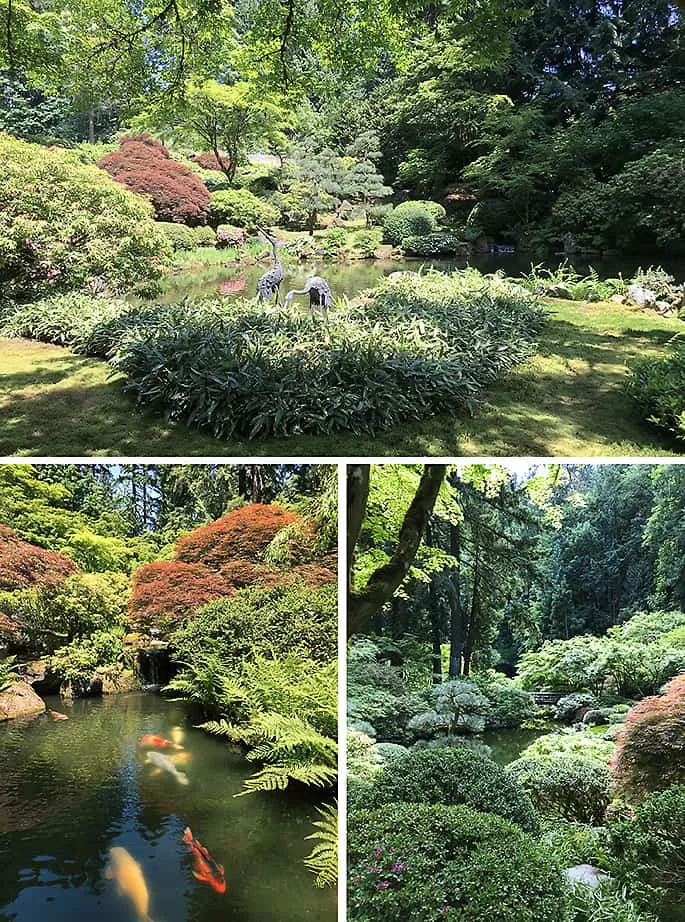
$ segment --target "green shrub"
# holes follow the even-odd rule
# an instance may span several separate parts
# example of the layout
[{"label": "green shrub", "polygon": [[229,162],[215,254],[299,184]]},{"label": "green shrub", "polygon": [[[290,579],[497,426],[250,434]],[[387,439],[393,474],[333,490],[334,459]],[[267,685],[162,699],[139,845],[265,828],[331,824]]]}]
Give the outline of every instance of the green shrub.
[{"label": "green shrub", "polygon": [[95,166],[82,163],[77,154],[57,148],[48,148],[0,135],[0,284],[4,298],[26,301],[44,296],[54,291],[85,288],[98,279],[112,291],[151,290],[163,273],[171,252],[163,232],[152,219],[152,208],[145,200],[123,188]]},{"label": "green shrub", "polygon": [[195,240],[195,245],[202,247],[212,247],[216,246],[217,240],[217,233],[213,228],[205,225],[201,225],[192,229]]},{"label": "green shrub", "polygon": [[491,728],[516,727],[535,716],[536,708],[533,696],[528,692],[518,687],[510,680],[504,679],[493,672],[474,674],[472,680],[489,701],[489,708],[486,718],[486,725]]},{"label": "green shrub", "polygon": [[440,204],[434,201],[428,200],[412,200],[401,203],[395,207],[394,211],[400,214],[404,214],[408,212],[412,212],[415,208],[420,208],[430,214],[436,222],[441,222],[446,216],[446,209]]},{"label": "green shrub", "polygon": [[77,638],[67,645],[56,650],[54,654],[47,659],[46,666],[49,671],[60,677],[62,681],[68,681],[78,690],[88,685],[98,672],[103,673],[118,671],[123,653],[122,639],[120,634],[106,631],[99,631],[87,636]]},{"label": "green shrub", "polygon": [[676,349],[672,356],[662,359],[639,359],[630,366],[626,387],[629,394],[636,402],[643,417],[649,422],[680,438],[685,438],[685,349]]},{"label": "green shrub", "polygon": [[625,892],[616,889],[612,884],[607,882],[594,889],[588,886],[580,885],[573,887],[571,891],[571,905],[569,917],[569,922],[654,922],[653,916],[642,914],[633,901],[629,899]]},{"label": "green shrub", "polygon": [[419,236],[412,235],[404,237],[401,241],[401,246],[405,253],[410,256],[436,257],[453,255],[459,252],[463,246],[459,238],[452,234],[443,232],[437,232]]},{"label": "green shrub", "polygon": [[347,766],[348,778],[367,783],[371,781],[382,765],[380,754],[376,752],[374,740],[371,736],[350,727],[347,731]]},{"label": "green shrub", "polygon": [[572,721],[580,710],[594,707],[597,703],[597,698],[587,693],[573,693],[560,699],[552,708],[552,715],[557,720],[568,721]]},{"label": "green shrub", "polygon": [[614,747],[612,743],[589,732],[564,732],[546,734],[537,738],[523,751],[522,756],[526,757],[530,756],[534,757],[553,758],[557,756],[576,756],[597,761],[608,765],[614,751]]},{"label": "green shrub", "polygon": [[465,805],[475,810],[500,816],[516,824],[528,832],[537,832],[538,825],[530,800],[523,790],[493,761],[465,748],[448,748],[413,750],[384,766],[374,779],[369,802],[370,808],[397,802]]},{"label": "green shrub", "polygon": [[383,241],[399,247],[405,238],[414,237],[420,237],[432,234],[437,230],[437,221],[429,211],[420,206],[414,206],[401,209],[395,209],[385,218],[383,226]]},{"label": "green shrub", "polygon": [[198,228],[194,229],[183,224],[168,222],[158,221],[157,224],[162,230],[165,236],[175,251],[184,250],[188,251],[194,249],[198,244],[195,232],[197,230],[207,230],[207,228]]},{"label": "green shrub", "polygon": [[259,225],[269,226],[278,222],[280,215],[278,209],[266,202],[260,199],[247,189],[227,189],[212,193],[211,200],[211,216],[214,224],[229,224],[254,229]]},{"label": "green shrub", "polygon": [[348,918],[365,922],[435,922],[445,919],[455,922],[481,922],[498,919],[522,922],[560,922],[566,915],[566,890],[559,869],[540,845],[516,827],[500,818],[457,806],[391,803],[381,809],[355,810],[350,815],[348,835]]},{"label": "green shrub", "polygon": [[475,410],[482,388],[534,353],[532,341],[544,317],[534,297],[501,279],[487,279],[472,270],[447,276],[438,273],[385,280],[362,301],[338,305],[326,325],[304,312],[278,310],[251,302],[199,301],[174,305],[132,305],[100,299],[50,300],[9,311],[2,326],[5,335],[34,335],[90,355],[111,356],[112,365],[128,377],[125,387],[136,395],[140,404],[150,405],[225,439],[239,434],[251,437],[312,433],[328,434],[340,430],[373,433],[411,419],[423,419],[440,411]]},{"label": "green shrub", "polygon": [[374,750],[384,763],[391,762],[407,753],[407,748],[399,744],[388,742],[382,742],[374,744]]},{"label": "green shrub", "polygon": [[612,845],[617,858],[614,871],[619,880],[626,885],[632,897],[644,911],[656,914],[660,922],[685,922],[685,785],[676,785],[661,793],[651,795],[639,806],[634,818],[618,822],[610,826]]},{"label": "green shrub", "polygon": [[558,755],[553,758],[524,756],[507,766],[507,774],[527,791],[536,809],[546,816],[558,816],[583,823],[599,823],[603,818],[611,798],[610,789],[610,773],[608,765],[595,760],[573,755]]},{"label": "green shrub", "polygon": [[0,693],[21,679],[20,675],[16,670],[16,657],[10,656],[0,658]]},{"label": "green shrub", "polygon": [[606,828],[555,817],[542,820],[541,842],[552,852],[563,867],[571,867],[581,864],[587,864],[608,871],[611,867],[611,861],[609,835]]},{"label": "green shrub", "polygon": [[334,585],[317,588],[298,584],[274,589],[250,588],[241,590],[232,597],[211,602],[202,607],[196,616],[173,635],[173,645],[180,660],[188,663],[200,655],[208,643],[215,652],[226,659],[259,652],[276,656],[299,653],[321,662],[327,662],[335,656],[337,651],[337,591]]},{"label": "green shrub", "polygon": [[381,234],[376,230],[367,230],[357,232],[354,237],[352,245],[354,251],[365,258],[372,258],[374,254],[381,242]]}]

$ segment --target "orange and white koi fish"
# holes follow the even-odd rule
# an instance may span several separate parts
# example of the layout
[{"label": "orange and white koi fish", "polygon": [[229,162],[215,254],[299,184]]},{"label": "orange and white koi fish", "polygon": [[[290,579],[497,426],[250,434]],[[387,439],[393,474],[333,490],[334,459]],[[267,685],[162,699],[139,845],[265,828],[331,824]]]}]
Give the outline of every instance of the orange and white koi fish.
[{"label": "orange and white koi fish", "polygon": [[148,734],[141,737],[139,741],[140,745],[144,747],[165,748],[169,748],[177,750],[182,750],[184,747],[160,736]]},{"label": "orange and white koi fish", "polygon": [[110,862],[105,871],[105,875],[108,879],[112,879],[116,882],[119,894],[127,897],[133,905],[140,922],[151,922],[148,912],[149,908],[149,893],[140,864],[133,858],[127,850],[121,847],[112,847],[109,853]]},{"label": "orange and white koi fish", "polygon": [[216,892],[222,894],[226,892],[226,884],[223,866],[217,863],[211,856],[206,849],[193,835],[190,827],[186,827],[182,840],[189,848],[192,855],[192,874],[198,880],[209,885]]},{"label": "orange and white koi fish", "polygon": [[67,720],[69,719],[67,715],[50,709],[48,709],[49,715],[55,720]]}]

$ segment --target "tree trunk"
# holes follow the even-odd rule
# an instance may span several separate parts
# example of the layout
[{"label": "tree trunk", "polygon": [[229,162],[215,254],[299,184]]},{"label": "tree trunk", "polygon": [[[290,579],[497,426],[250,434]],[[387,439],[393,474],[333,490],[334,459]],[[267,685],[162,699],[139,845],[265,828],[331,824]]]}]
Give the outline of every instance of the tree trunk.
[{"label": "tree trunk", "polygon": [[348,465],[347,472],[347,576],[348,590],[352,588],[352,569],[354,561],[354,552],[359,539],[368,500],[370,480],[370,465]]},{"label": "tree trunk", "polygon": [[95,129],[95,112],[93,108],[88,110],[88,139],[90,144],[96,144]]},{"label": "tree trunk", "polygon": [[317,219],[317,211],[309,212],[308,219],[308,231],[310,236],[313,236],[316,227]]},{"label": "tree trunk", "polygon": [[388,602],[405,579],[414,560],[446,473],[447,465],[430,464],[425,466],[418,488],[403,521],[396,546],[390,560],[372,574],[365,588],[358,593],[354,592],[350,593],[348,603],[349,628],[351,633],[362,631],[371,624],[374,616]]},{"label": "tree trunk", "polygon": [[263,501],[264,489],[261,465],[252,465],[250,470],[251,472],[251,498],[253,503],[260,503]]},{"label": "tree trunk", "polygon": [[450,554],[457,559],[457,564],[451,576],[452,593],[450,599],[450,641],[449,676],[451,680],[461,675],[464,640],[464,616],[461,597],[461,531],[459,525],[450,525]]},{"label": "tree trunk", "polygon": [[429,591],[432,650],[431,662],[432,668],[432,684],[437,685],[442,683],[441,621],[436,583],[434,577],[430,583],[430,593]]}]

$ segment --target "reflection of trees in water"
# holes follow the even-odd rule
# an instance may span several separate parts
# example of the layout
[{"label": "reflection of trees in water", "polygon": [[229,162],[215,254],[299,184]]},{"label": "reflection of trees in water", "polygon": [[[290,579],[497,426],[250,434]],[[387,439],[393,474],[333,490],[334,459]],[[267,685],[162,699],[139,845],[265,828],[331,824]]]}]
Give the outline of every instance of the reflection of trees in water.
[{"label": "reflection of trees in water", "polygon": [[[128,918],[128,903],[114,898],[114,886],[103,877],[110,846],[123,843],[141,863],[162,919],[246,922],[271,919],[336,918],[331,895],[318,892],[301,861],[312,843],[306,842],[315,813],[308,793],[296,791],[234,798],[253,769],[240,752],[191,727],[201,719],[186,706],[142,694],[76,702],[63,708],[72,719],[56,723],[43,716],[26,725],[0,726],[0,905],[26,919],[19,894],[26,888],[83,888],[84,911],[90,919],[94,899],[101,900],[103,919]],[[229,892],[222,897],[193,878],[181,839],[186,824],[225,868]],[[137,740],[145,733],[159,734],[187,745],[178,768],[188,774],[190,784],[184,787],[166,773],[154,775]]]}]

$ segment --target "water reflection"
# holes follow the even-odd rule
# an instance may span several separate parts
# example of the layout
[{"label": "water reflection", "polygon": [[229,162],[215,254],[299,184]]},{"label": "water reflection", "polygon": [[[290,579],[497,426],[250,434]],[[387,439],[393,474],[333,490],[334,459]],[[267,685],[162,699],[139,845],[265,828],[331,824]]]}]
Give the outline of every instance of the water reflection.
[{"label": "water reflection", "polygon": [[[229,919],[237,922],[315,920],[335,920],[335,894],[317,890],[301,861],[309,849],[305,838],[316,815],[311,803],[294,794],[235,797],[250,769],[238,752],[192,728],[197,719],[182,705],[144,694],[75,702],[68,709],[70,721],[53,722],[47,715],[22,724],[12,721],[0,726],[0,921],[33,922],[41,917],[62,922],[96,919],[100,922],[135,920],[137,915],[131,901],[117,894],[117,884],[104,875],[111,847],[124,848],[141,866],[150,895],[150,917],[157,922],[213,922]],[[143,734],[157,734],[185,745],[187,788],[167,773],[155,774],[138,742]],[[181,841],[187,825],[225,868],[227,891],[221,895],[194,879],[187,846]]]}]

